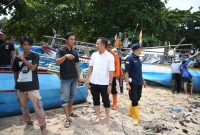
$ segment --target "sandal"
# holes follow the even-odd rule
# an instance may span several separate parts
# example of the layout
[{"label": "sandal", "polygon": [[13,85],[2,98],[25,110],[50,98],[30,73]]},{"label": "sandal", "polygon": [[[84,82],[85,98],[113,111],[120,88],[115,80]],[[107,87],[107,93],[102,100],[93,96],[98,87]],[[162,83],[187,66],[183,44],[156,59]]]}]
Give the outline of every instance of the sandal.
[{"label": "sandal", "polygon": [[31,127],[33,127],[33,123],[27,123],[24,128],[24,130],[26,130],[30,128]]},{"label": "sandal", "polygon": [[64,126],[65,128],[69,128],[71,124],[71,121],[66,119],[64,122]]},{"label": "sandal", "polygon": [[70,115],[72,117],[80,117],[78,115],[72,112]]}]

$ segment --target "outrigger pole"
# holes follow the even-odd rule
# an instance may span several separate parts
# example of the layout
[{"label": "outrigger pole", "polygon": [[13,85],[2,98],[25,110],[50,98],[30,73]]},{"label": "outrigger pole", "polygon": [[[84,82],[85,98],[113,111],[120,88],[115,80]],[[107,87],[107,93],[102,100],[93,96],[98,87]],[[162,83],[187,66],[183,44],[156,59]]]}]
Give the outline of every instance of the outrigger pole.
[{"label": "outrigger pole", "polygon": [[4,10],[5,10],[17,0],[14,0],[12,1],[5,7],[1,10],[0,9],[0,13]]}]

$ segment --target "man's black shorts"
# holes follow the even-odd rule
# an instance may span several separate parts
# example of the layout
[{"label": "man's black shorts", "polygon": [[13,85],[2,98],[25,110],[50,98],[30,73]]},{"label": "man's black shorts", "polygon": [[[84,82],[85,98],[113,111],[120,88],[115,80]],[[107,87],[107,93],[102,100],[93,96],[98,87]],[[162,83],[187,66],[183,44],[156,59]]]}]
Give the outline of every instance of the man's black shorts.
[{"label": "man's black shorts", "polygon": [[183,81],[185,82],[192,83],[191,79],[187,77],[183,77]]}]

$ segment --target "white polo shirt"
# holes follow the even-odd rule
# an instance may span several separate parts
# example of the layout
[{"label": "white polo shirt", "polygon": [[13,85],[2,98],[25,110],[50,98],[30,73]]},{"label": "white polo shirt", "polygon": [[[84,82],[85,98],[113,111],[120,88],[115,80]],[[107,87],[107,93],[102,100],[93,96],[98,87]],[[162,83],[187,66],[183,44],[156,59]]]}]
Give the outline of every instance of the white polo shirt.
[{"label": "white polo shirt", "polygon": [[91,83],[99,85],[109,85],[109,71],[115,71],[114,62],[114,58],[112,54],[107,51],[103,52],[105,53],[100,54],[99,52],[95,52],[93,53],[89,62],[89,66],[93,66],[93,69],[90,81]]}]

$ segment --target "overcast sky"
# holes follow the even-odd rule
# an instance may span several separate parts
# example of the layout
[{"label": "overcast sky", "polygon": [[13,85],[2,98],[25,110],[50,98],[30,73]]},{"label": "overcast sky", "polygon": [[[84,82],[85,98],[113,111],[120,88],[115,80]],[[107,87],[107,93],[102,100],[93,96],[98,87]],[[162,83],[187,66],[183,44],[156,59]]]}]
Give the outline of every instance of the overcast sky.
[{"label": "overcast sky", "polygon": [[[193,7],[192,12],[198,11],[200,6],[200,0],[168,0],[168,4],[167,2],[166,7],[169,8],[173,9],[177,8],[181,10],[186,10],[190,8],[192,6]],[[161,0],[163,1],[165,0]]]},{"label": "overcast sky", "polygon": [[[168,4],[167,2],[166,7],[169,8],[173,9],[177,8],[181,10],[186,10],[190,8],[191,6],[193,7],[192,12],[198,11],[200,6],[200,0],[168,0]],[[1,14],[0,19],[1,19],[5,16],[3,16]],[[165,0],[160,0],[163,1]]]}]

